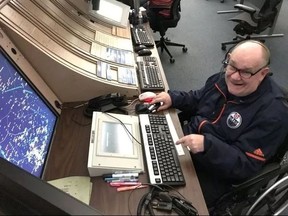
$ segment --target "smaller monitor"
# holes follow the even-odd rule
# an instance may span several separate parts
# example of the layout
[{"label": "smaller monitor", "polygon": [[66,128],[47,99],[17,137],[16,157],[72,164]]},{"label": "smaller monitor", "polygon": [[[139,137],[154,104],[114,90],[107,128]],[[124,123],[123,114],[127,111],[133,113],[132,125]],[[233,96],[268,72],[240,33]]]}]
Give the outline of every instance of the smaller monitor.
[{"label": "smaller monitor", "polygon": [[101,0],[100,2],[99,9],[97,10],[93,10],[93,6],[92,1],[89,5],[89,15],[105,23],[107,23],[115,26],[122,27],[126,28],[128,26],[129,16],[130,7],[127,5],[122,3],[115,0]]},{"label": "smaller monitor", "polygon": [[144,171],[142,150],[138,116],[120,114],[116,114],[100,112],[93,112],[90,139],[90,143],[88,161],[88,168],[90,176],[98,176],[119,171],[125,171],[142,172]]}]

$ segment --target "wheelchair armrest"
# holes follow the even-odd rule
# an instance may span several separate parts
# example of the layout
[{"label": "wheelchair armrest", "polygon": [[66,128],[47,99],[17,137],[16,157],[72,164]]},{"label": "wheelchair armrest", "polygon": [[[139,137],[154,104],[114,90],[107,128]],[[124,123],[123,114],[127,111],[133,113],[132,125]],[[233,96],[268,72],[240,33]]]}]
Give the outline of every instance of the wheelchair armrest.
[{"label": "wheelchair armrest", "polygon": [[256,175],[243,182],[239,184],[236,184],[232,185],[233,188],[237,190],[243,188],[251,187],[252,186],[256,184],[266,178],[269,177],[268,179],[272,179],[270,177],[270,175],[274,175],[277,176],[278,172],[275,171],[279,171],[281,169],[281,165],[279,163],[275,162],[268,164],[263,167]]},{"label": "wheelchair armrest", "polygon": [[235,4],[234,7],[235,8],[239,10],[245,11],[246,12],[252,15],[256,12],[256,9],[246,5],[242,4]]}]

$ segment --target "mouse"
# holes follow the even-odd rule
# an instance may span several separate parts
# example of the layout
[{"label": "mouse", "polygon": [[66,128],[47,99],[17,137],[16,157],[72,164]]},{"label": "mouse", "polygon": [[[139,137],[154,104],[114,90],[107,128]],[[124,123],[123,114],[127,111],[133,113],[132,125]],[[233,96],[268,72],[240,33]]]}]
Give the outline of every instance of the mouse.
[{"label": "mouse", "polygon": [[139,100],[145,102],[150,103],[156,96],[157,95],[153,92],[148,91],[146,92],[145,92],[141,94],[138,96]]},{"label": "mouse", "polygon": [[149,104],[145,104],[141,103],[142,104],[136,104],[135,108],[135,112],[138,114],[147,114],[151,111],[148,110]]},{"label": "mouse", "polygon": [[162,104],[162,102],[159,102],[148,106],[149,113],[153,113],[157,111],[158,109]]},{"label": "mouse", "polygon": [[139,51],[147,48],[146,46],[141,44],[142,45],[139,45],[135,47],[134,46],[134,51],[138,53]]},{"label": "mouse", "polygon": [[152,54],[151,50],[144,48],[146,49],[143,49],[137,52],[139,56],[150,56]]}]

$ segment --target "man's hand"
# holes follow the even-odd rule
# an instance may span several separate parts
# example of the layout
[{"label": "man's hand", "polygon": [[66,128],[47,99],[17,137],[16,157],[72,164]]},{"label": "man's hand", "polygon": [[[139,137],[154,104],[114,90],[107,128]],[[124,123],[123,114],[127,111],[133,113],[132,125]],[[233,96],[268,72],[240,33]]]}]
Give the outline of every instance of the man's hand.
[{"label": "man's hand", "polygon": [[205,151],[204,150],[204,137],[203,135],[195,134],[191,134],[186,136],[185,136],[180,139],[175,143],[178,144],[182,144],[182,146],[187,147],[189,148],[191,152],[195,154],[196,153]]},{"label": "man's hand", "polygon": [[172,102],[169,94],[165,92],[160,92],[162,93],[157,94],[155,98],[150,102],[150,104],[154,104],[160,102],[162,102],[162,105],[156,110],[158,111],[165,110],[169,108],[170,106],[171,108]]}]

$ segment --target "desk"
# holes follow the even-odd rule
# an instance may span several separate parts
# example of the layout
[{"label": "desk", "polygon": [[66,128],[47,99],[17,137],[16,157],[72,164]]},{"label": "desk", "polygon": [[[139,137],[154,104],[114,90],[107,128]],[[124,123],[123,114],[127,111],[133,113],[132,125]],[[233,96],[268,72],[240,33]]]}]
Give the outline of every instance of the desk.
[{"label": "desk", "polygon": [[[60,117],[47,165],[44,179],[48,181],[49,180],[71,176],[89,176],[87,166],[90,132],[90,126],[91,120],[83,115],[83,108],[79,108],[77,109],[64,109]],[[90,204],[91,205],[105,214],[112,215],[129,214],[128,205],[128,200],[132,215],[135,215],[138,203],[144,193],[147,192],[147,189],[138,189],[133,192],[129,199],[130,191],[124,192],[116,192],[116,190],[103,181],[101,177],[92,177],[93,186]],[[180,193],[184,195],[188,200],[192,201],[193,205],[198,209],[200,215],[208,215],[208,213],[194,168],[189,153],[185,148],[186,153],[185,156],[181,156],[180,160],[187,186],[178,188]],[[178,134],[182,133],[180,125],[174,110],[170,111],[177,130]],[[147,177],[144,173],[140,178],[142,182],[147,182]]]},{"label": "desk", "polygon": [[[44,179],[48,181],[49,180],[71,176],[89,176],[87,167],[89,144],[91,120],[83,115],[84,106],[76,109],[63,109],[58,123],[57,128],[46,169]],[[103,177],[94,177],[90,179],[93,183],[90,205],[102,212],[103,214],[112,215],[112,214],[119,215],[135,215],[136,213],[138,203],[144,193],[148,192],[147,188],[134,190],[132,194],[131,191],[121,192],[116,192],[115,188],[111,187],[101,179]],[[185,155],[179,157],[186,182],[186,187],[177,187],[177,190],[189,200],[197,209],[200,215],[208,215],[208,211],[206,206],[194,167],[189,153],[187,149],[184,149]],[[175,127],[180,138],[183,135],[181,127],[175,110],[171,108],[170,113]],[[161,71],[164,83],[168,87],[165,76],[157,50],[156,45],[151,54],[158,58]],[[147,174],[144,174],[139,176],[142,182],[148,182]],[[65,106],[74,106],[75,104],[66,103]]]}]

